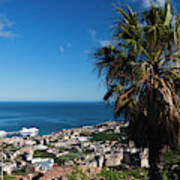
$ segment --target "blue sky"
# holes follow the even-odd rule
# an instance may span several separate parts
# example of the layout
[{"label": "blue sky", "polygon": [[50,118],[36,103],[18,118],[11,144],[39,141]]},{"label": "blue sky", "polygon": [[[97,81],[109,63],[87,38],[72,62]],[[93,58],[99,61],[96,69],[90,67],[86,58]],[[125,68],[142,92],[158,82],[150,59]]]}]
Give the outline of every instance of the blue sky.
[{"label": "blue sky", "polygon": [[[0,101],[92,101],[101,100],[105,91],[105,86],[101,84],[97,77],[97,73],[93,72],[93,60],[90,55],[94,48],[108,43],[111,36],[111,25],[116,16],[114,9],[112,4],[118,2],[114,0],[29,0],[0,0],[0,82],[1,86],[0,91]],[[130,3],[135,9],[148,7],[149,0],[124,0],[120,3]],[[165,0],[158,0],[162,5]]]}]

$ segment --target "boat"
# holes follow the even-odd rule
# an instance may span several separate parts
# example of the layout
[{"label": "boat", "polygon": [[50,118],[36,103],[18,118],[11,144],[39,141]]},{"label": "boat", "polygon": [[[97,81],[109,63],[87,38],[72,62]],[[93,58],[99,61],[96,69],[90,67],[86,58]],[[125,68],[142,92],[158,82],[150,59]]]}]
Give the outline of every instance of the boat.
[{"label": "boat", "polygon": [[20,130],[20,134],[23,136],[28,136],[33,137],[38,135],[39,131],[40,130],[34,127],[32,128],[22,128],[22,130]]},{"label": "boat", "polygon": [[0,138],[6,137],[7,136],[7,132],[5,131],[0,131]]}]

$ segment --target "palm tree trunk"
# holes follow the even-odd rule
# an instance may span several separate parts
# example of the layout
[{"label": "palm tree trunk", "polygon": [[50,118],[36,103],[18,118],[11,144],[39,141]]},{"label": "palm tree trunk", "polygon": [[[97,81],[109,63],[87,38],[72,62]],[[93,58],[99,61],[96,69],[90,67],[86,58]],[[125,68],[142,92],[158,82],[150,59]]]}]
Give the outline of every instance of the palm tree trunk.
[{"label": "palm tree trunk", "polygon": [[149,172],[149,176],[150,180],[162,180],[163,169],[163,165],[162,162],[163,156],[162,154],[163,148],[156,144],[154,144],[152,143],[149,147],[149,166],[150,164]]}]

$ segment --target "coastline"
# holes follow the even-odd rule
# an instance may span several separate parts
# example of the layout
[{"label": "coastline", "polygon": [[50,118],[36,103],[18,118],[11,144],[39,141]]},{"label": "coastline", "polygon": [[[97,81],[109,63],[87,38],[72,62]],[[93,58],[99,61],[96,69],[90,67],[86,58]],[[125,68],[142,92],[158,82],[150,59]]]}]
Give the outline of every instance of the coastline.
[{"label": "coastline", "polygon": [[63,129],[57,132],[52,133],[48,135],[39,136],[31,137],[19,137],[15,136],[11,138],[1,138],[0,141],[1,148],[3,148],[4,164],[4,171],[9,175],[16,175],[25,172],[26,175],[37,173],[42,173],[45,177],[49,171],[53,171],[53,169],[57,167],[61,168],[74,167],[74,166],[85,167],[99,168],[117,166],[121,165],[124,160],[126,154],[128,153],[133,155],[138,153],[140,155],[140,159],[139,159],[141,167],[148,167],[147,154],[148,154],[147,150],[143,151],[139,149],[135,148],[133,142],[128,141],[124,131],[128,124],[127,123],[112,121],[101,123],[94,126],[83,126],[79,128]]},{"label": "coastline", "polygon": [[27,102],[23,103],[18,103],[0,103],[0,118],[1,124],[0,129],[9,132],[14,131],[18,131],[25,127],[26,128],[37,127],[40,131],[40,135],[46,135],[60,130],[64,128],[68,129],[74,127],[78,128],[84,125],[95,125],[99,123],[105,122],[109,120],[113,120],[112,110],[109,106],[107,107],[105,103],[97,102],[88,103],[83,102],[79,103],[74,102],[72,103],[67,102],[61,103],[63,102],[53,103],[31,103]]}]

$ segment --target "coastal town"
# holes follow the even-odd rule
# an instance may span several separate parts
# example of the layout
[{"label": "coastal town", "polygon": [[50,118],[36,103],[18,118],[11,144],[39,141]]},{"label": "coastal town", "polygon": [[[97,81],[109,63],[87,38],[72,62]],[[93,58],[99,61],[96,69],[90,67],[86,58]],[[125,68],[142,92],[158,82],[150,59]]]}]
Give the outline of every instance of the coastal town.
[{"label": "coastal town", "polygon": [[133,158],[140,167],[149,168],[148,159],[148,149],[139,149],[135,148],[134,143],[128,140],[124,131],[128,125],[127,123],[109,121],[104,123],[93,126],[84,126],[79,128],[63,129],[50,135],[36,136],[21,136],[5,137],[0,139],[1,154],[2,158],[1,167],[4,174],[15,177],[13,179],[41,179],[39,180],[51,179],[66,178],[66,174],[71,172],[73,167],[77,166],[85,169],[90,168],[98,172],[105,167],[114,167],[120,165],[129,158]]}]

